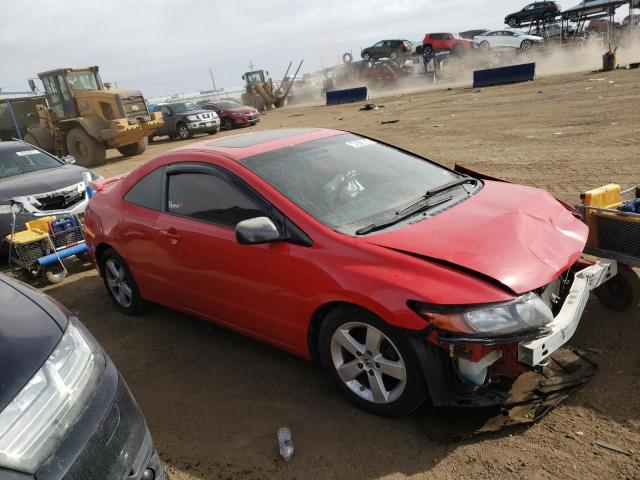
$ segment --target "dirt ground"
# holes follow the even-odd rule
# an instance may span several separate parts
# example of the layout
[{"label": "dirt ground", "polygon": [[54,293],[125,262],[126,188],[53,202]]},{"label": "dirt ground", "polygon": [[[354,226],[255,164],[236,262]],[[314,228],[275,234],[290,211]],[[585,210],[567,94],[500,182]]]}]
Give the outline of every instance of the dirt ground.
[{"label": "dirt ground", "polygon": [[[434,425],[443,419],[475,414],[471,411],[440,411],[424,407],[407,418],[387,420],[364,414],[346,401],[318,366],[218,327],[159,307],[138,318],[127,318],[114,310],[98,276],[80,265],[72,265],[79,273],[46,291],[64,303],[84,321],[116,363],[145,414],[163,461],[174,479],[291,478],[302,479],[499,478],[568,479],[601,478],[640,478],[640,312],[617,313],[604,309],[596,299],[590,301],[572,345],[598,349],[599,372],[589,384],[533,427],[515,429],[458,442],[434,440]],[[580,192],[605,183],[640,184],[640,70],[605,73],[578,73],[542,78],[530,83],[481,89],[459,88],[391,96],[374,100],[387,106],[379,111],[359,112],[360,105],[291,107],[268,113],[255,129],[302,126],[333,127],[364,133],[408,148],[451,167],[456,162],[499,177],[544,188],[568,202],[577,203]],[[115,153],[100,171],[105,176],[126,172],[141,162],[184,142],[158,141],[141,157],[124,159]],[[292,430],[296,455],[288,465],[277,454],[276,430],[283,425]],[[629,451],[628,456],[595,445],[597,439],[615,444]],[[380,124],[387,120],[400,120],[392,124]]]}]

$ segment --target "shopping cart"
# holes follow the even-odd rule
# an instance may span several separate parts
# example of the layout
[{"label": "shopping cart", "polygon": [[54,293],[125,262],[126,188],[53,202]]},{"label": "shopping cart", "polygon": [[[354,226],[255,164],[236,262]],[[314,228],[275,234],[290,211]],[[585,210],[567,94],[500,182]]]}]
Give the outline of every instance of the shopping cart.
[{"label": "shopping cart", "polygon": [[[31,278],[45,277],[48,282],[54,284],[60,282],[69,274],[62,260],[74,256],[84,260],[88,259],[87,248],[85,243],[83,219],[83,214],[72,214],[68,211],[63,210],[53,211],[40,211],[28,197],[14,197],[11,201],[11,207],[13,218],[12,231],[4,240],[7,244],[9,266],[20,268]],[[15,231],[17,222],[23,214],[28,214],[32,220],[25,222],[25,230]],[[84,179],[88,196],[90,199],[93,193],[89,185],[90,177]]]},{"label": "shopping cart", "polygon": [[624,310],[640,304],[640,279],[633,269],[640,268],[640,211],[620,211],[621,206],[630,204],[640,197],[640,185],[624,190],[618,184],[609,184],[586,192],[581,195],[582,204],[577,206],[583,220],[590,228],[585,254],[616,260],[618,264],[618,274],[595,290],[596,294],[607,307],[618,310]]}]

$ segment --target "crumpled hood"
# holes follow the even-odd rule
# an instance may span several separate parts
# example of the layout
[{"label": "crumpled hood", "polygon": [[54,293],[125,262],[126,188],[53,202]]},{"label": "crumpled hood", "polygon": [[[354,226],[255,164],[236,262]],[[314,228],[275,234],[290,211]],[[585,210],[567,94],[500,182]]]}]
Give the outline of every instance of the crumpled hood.
[{"label": "crumpled hood", "polygon": [[492,278],[516,293],[522,293],[536,289],[548,283],[574,263],[580,256],[586,243],[588,228],[547,192],[534,188],[500,182],[485,181],[484,188],[468,200],[431,218],[378,234],[373,234],[362,238],[369,243],[414,255],[426,257],[454,264]]}]

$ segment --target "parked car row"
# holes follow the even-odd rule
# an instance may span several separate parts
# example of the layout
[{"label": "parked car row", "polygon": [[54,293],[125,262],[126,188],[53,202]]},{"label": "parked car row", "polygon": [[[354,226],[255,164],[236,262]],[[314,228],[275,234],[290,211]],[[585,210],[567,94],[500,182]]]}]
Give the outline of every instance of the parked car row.
[{"label": "parked car row", "polygon": [[212,135],[218,133],[222,127],[228,130],[239,127],[255,125],[260,119],[260,114],[258,110],[252,107],[244,106],[232,100],[210,101],[198,106],[190,102],[177,102],[161,103],[154,106],[154,111],[161,111],[165,124],[148,137],[150,141],[159,136],[168,136],[172,139],[177,138],[183,140],[192,138],[194,134],[201,133]]},{"label": "parked car row", "polygon": [[510,14],[505,17],[505,23],[513,28],[518,27],[525,23],[530,23],[538,21],[552,21],[560,16],[563,20],[577,21],[581,18],[596,14],[613,14],[617,8],[629,2],[629,0],[584,0],[572,7],[562,10],[556,1],[539,1],[528,4],[519,11]]}]

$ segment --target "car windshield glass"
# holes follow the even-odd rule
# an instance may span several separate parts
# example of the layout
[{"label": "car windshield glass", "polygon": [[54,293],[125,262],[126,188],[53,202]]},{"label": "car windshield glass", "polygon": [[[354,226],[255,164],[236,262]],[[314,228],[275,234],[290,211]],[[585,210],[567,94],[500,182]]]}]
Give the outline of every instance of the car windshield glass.
[{"label": "car windshield glass", "polygon": [[4,179],[10,177],[27,173],[61,166],[61,162],[47,154],[28,146],[11,149],[0,149],[0,179]]},{"label": "car windshield glass", "polygon": [[195,111],[199,109],[196,105],[190,102],[184,102],[186,103],[182,103],[172,104],[170,107],[173,112],[178,113],[182,113],[186,112]]},{"label": "car windshield glass", "polygon": [[96,79],[93,72],[88,71],[84,72],[67,72],[67,78],[70,88],[75,91],[86,90],[98,90],[99,88],[97,84]]},{"label": "car windshield glass", "polygon": [[387,220],[399,210],[414,202],[429,190],[462,178],[457,174],[421,158],[353,134],[343,134],[280,149],[244,159],[243,164],[320,222],[340,232],[351,234],[366,225]]},{"label": "car windshield glass", "polygon": [[243,106],[236,102],[230,101],[221,101],[216,104],[219,108],[224,109],[229,109],[240,108]]}]

